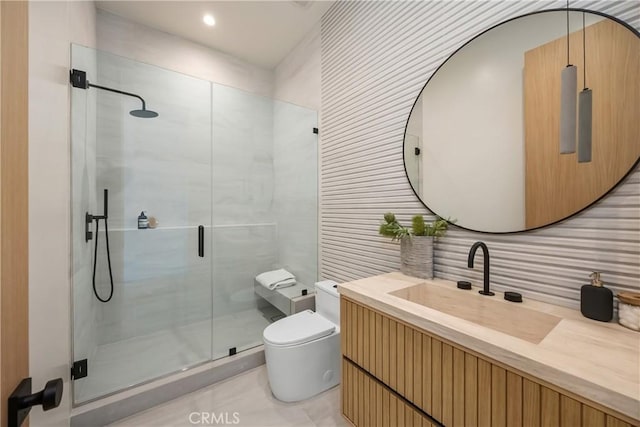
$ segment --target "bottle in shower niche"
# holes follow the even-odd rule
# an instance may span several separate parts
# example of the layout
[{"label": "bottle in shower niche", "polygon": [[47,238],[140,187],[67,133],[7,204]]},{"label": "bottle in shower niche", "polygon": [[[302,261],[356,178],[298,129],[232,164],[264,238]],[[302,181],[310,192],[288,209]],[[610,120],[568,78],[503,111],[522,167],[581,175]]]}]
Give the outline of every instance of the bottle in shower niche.
[{"label": "bottle in shower niche", "polygon": [[599,321],[608,322],[612,320],[613,316],[613,294],[611,290],[603,286],[599,272],[594,272],[589,275],[593,283],[581,287],[581,313],[586,317]]},{"label": "bottle in shower niche", "polygon": [[147,216],[146,216],[144,211],[142,211],[140,215],[138,217],[138,229],[148,229],[149,227],[149,221]]}]

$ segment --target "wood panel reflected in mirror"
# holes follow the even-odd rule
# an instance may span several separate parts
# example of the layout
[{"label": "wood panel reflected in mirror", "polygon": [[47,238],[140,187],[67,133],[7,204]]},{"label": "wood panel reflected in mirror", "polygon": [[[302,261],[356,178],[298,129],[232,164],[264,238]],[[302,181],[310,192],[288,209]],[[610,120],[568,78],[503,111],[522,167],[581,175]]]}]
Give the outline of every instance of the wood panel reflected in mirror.
[{"label": "wood panel reflected in mirror", "polygon": [[[591,12],[573,10],[569,12],[569,36],[567,40],[567,13],[561,9],[531,14],[505,22],[477,36],[448,58],[428,81],[414,105],[405,130],[404,153],[405,169],[413,189],[427,207],[438,215],[457,219],[457,225],[471,230],[499,233],[523,231],[548,225],[569,217],[594,203],[619,183],[637,164],[640,153],[640,37],[637,31],[619,21]],[[584,87],[584,75],[593,95],[592,122],[592,161],[579,164],[577,153],[560,154],[560,75],[567,62],[567,41],[569,46],[569,62],[578,68],[578,94]]]}]

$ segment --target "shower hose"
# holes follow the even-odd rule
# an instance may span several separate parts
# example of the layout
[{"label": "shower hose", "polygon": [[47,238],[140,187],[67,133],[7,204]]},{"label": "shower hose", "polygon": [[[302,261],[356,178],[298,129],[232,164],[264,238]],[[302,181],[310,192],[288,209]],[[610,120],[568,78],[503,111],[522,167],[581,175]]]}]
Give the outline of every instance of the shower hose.
[{"label": "shower hose", "polygon": [[101,298],[97,291],[96,284],[96,277],[97,255],[99,235],[99,218],[95,218],[96,223],[95,238],[94,258],[93,269],[93,291],[97,299],[101,302],[105,303],[111,300],[113,296],[114,290],[113,278],[112,274],[112,270],[110,258],[109,239],[107,218],[103,218],[105,223],[105,235],[107,258],[110,282],[110,289],[109,296],[105,299]]}]

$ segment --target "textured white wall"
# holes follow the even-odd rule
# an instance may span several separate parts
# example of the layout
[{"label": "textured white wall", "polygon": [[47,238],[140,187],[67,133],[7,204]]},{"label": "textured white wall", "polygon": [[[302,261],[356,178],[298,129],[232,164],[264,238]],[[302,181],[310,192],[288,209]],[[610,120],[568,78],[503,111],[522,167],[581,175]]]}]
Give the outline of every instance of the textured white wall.
[{"label": "textured white wall", "polygon": [[95,10],[92,2],[59,1],[55,2],[30,2],[29,8],[29,238],[30,374],[33,378],[33,389],[39,391],[49,379],[63,377],[65,390],[61,406],[45,415],[40,407],[34,407],[30,413],[31,426],[53,425],[60,426],[69,424],[70,403],[69,362],[71,358],[71,290],[70,271],[71,267],[70,192],[70,93],[69,84],[70,42],[95,47]]},{"label": "textured white wall", "polygon": [[[399,269],[399,246],[377,235],[377,228],[385,211],[394,211],[403,222],[418,213],[428,213],[412,192],[404,172],[402,150],[404,127],[412,105],[427,79],[452,52],[478,33],[509,18],[546,8],[562,8],[567,4],[556,1],[481,2],[338,2],[324,15],[321,27],[322,45],[321,224],[321,274],[324,278],[346,281]],[[578,303],[580,286],[587,283],[589,271],[603,271],[603,280],[615,290],[640,289],[640,173],[636,170],[623,185],[595,206],[570,220],[538,231],[505,235],[474,233],[454,229],[437,244],[435,256],[435,276],[453,280],[468,279],[481,284],[482,266],[470,271],[465,265],[469,248],[475,240],[484,240],[491,249],[492,283],[495,288],[521,291],[525,296],[575,307]],[[628,20],[636,28],[640,28],[637,2],[579,1],[571,6],[595,9]]]}]

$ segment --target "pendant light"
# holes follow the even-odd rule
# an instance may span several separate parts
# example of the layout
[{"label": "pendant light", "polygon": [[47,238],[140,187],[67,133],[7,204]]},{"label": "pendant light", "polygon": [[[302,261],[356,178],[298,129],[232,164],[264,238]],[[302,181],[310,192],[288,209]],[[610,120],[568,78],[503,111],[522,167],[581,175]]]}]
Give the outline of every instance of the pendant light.
[{"label": "pendant light", "polygon": [[567,0],[567,7],[566,11],[567,17],[567,66],[561,71],[561,96],[560,119],[560,153],[565,154],[574,153],[576,148],[576,135],[577,91],[577,68],[570,64],[570,59],[569,40],[570,36],[569,31],[569,0]]},{"label": "pendant light", "polygon": [[584,88],[579,94],[578,139],[578,163],[591,162],[592,152],[592,91],[587,87],[586,76],[586,43],[585,20],[585,15],[583,11],[583,68],[584,76],[583,78]]}]

